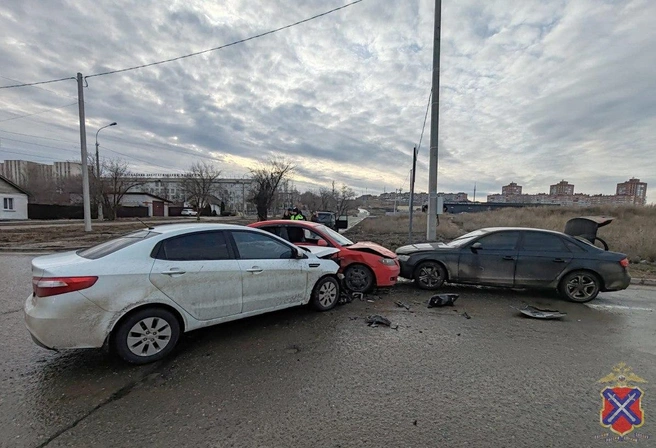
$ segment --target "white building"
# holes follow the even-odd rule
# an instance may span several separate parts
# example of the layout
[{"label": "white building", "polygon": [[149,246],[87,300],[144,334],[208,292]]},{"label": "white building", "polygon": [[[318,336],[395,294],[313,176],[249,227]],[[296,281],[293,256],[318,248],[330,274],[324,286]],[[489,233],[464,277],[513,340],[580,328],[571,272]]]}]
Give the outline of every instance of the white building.
[{"label": "white building", "polygon": [[60,180],[76,176],[82,176],[82,164],[79,162],[75,162],[67,161],[65,162],[54,162],[52,169],[54,178],[57,180]]},{"label": "white building", "polygon": [[5,220],[23,220],[28,219],[28,193],[13,182],[0,174],[0,221]]},{"label": "white building", "polygon": [[[137,188],[142,191],[167,199],[175,203],[182,204],[188,200],[186,193],[183,187],[184,178],[185,174],[132,174],[131,179],[143,181],[143,184]],[[247,211],[253,206],[248,204],[248,199],[254,184],[253,180],[248,178],[238,179],[220,178],[215,181],[215,190],[212,195],[223,200],[226,206],[226,210],[241,212]]]},{"label": "white building", "polygon": [[27,185],[32,177],[37,177],[43,179],[51,179],[53,173],[51,165],[22,160],[5,160],[0,171],[0,175],[13,182],[19,185]]}]

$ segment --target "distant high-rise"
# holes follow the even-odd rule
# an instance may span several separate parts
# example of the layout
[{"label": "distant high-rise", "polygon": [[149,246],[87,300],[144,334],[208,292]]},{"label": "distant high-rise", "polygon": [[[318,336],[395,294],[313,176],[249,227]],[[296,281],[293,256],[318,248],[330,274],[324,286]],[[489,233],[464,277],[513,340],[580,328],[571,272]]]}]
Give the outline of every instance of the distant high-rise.
[{"label": "distant high-rise", "polygon": [[28,185],[31,179],[37,178],[44,179],[48,179],[52,177],[52,166],[45,164],[22,160],[5,160],[2,166],[2,171],[0,174],[15,183],[24,187]]},{"label": "distant high-rise", "polygon": [[511,183],[507,185],[502,187],[502,195],[505,196],[521,195],[522,193],[522,186],[518,185],[514,182],[511,182]]},{"label": "distant high-rise", "polygon": [[574,185],[567,182],[567,181],[563,180],[556,184],[550,186],[550,195],[562,196],[565,195],[574,195]]},{"label": "distant high-rise", "polygon": [[634,198],[634,203],[638,205],[645,205],[646,199],[647,183],[639,181],[641,180],[636,178],[632,178],[627,181],[622,183],[617,183],[616,195],[621,196],[629,196]]},{"label": "distant high-rise", "polygon": [[495,203],[540,204],[571,206],[583,206],[587,207],[601,205],[646,205],[646,198],[647,184],[636,178],[632,178],[625,182],[617,184],[616,195],[611,195],[574,193],[574,185],[570,184],[565,180],[550,186],[550,193],[528,194],[521,194],[521,187],[514,183],[502,187],[502,194],[492,194],[487,196],[487,201]]}]

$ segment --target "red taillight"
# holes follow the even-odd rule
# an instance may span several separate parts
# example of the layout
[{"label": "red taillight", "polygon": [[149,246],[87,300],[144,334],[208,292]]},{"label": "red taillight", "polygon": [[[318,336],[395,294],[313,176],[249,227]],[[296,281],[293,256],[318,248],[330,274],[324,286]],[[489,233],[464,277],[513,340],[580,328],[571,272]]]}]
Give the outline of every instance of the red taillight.
[{"label": "red taillight", "polygon": [[90,287],[94,285],[99,277],[95,276],[86,276],[84,277],[34,277],[32,281],[33,285],[33,292],[36,297],[46,297],[71,292],[82,290]]},{"label": "red taillight", "polygon": [[628,258],[624,258],[624,259],[620,261],[620,265],[625,268],[629,266],[629,262]]}]

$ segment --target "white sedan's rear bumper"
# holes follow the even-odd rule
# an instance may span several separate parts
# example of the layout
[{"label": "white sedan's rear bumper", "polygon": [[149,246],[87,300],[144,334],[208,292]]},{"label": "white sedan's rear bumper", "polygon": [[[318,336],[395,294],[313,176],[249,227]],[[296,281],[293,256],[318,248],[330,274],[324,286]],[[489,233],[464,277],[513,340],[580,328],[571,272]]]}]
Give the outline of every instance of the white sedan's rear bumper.
[{"label": "white sedan's rear bumper", "polygon": [[24,310],[26,327],[37,344],[46,348],[53,349],[82,348],[98,348],[103,346],[115,313],[105,311],[87,299],[77,291],[53,296],[40,298],[30,294],[25,303]]}]

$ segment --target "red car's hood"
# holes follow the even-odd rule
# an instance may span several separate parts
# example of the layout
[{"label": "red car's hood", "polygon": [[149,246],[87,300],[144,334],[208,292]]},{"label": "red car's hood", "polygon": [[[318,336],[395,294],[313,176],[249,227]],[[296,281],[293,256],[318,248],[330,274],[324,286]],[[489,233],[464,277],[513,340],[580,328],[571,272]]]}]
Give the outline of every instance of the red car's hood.
[{"label": "red car's hood", "polygon": [[346,246],[348,249],[355,250],[359,250],[369,252],[374,252],[379,254],[382,256],[395,259],[397,257],[395,253],[388,249],[380,245],[373,242],[359,242],[352,245]]}]

